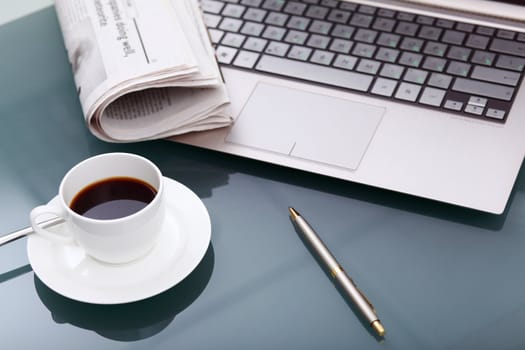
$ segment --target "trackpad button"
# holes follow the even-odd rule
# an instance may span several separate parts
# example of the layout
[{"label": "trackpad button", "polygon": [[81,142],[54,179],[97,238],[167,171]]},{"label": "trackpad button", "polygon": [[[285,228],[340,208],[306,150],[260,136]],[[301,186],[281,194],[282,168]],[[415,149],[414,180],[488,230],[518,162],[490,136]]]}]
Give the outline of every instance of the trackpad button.
[{"label": "trackpad button", "polygon": [[355,170],[358,166],[385,112],[384,108],[348,100],[265,83],[259,83],[241,112],[226,139],[229,142],[309,160]]}]

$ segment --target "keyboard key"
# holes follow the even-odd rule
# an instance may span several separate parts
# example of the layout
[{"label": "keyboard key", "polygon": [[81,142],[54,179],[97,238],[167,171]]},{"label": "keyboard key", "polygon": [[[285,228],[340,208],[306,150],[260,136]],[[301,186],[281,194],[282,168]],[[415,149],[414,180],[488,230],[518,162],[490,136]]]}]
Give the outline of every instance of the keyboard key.
[{"label": "keyboard key", "polygon": [[426,39],[435,41],[438,40],[438,39],[442,32],[442,29],[434,27],[428,26],[423,26],[420,31],[418,35],[418,37]]},{"label": "keyboard key", "polygon": [[246,37],[244,35],[233,33],[226,33],[226,34],[223,39],[222,38],[221,44],[238,48],[241,47]]},{"label": "keyboard key", "polygon": [[447,54],[447,58],[454,59],[454,60],[467,61],[469,57],[472,50],[467,48],[455,46],[451,46]]},{"label": "keyboard key", "polygon": [[424,88],[423,92],[419,100],[420,103],[433,106],[439,107],[441,104],[444,98],[446,91],[444,90],[429,87],[425,87],[427,88]]},{"label": "keyboard key", "polygon": [[333,65],[336,67],[342,68],[348,70],[352,70],[357,62],[357,58],[353,56],[344,55],[338,54],[340,55],[337,55],[336,59]]},{"label": "keyboard key", "polygon": [[295,46],[294,44],[290,50],[287,56],[290,58],[296,59],[297,60],[306,61],[310,55],[312,51],[312,49],[301,46]]},{"label": "keyboard key", "polygon": [[451,74],[465,77],[468,76],[471,66],[470,64],[456,61],[451,61],[447,69],[447,73]]},{"label": "keyboard key", "polygon": [[323,34],[325,35],[329,33],[331,28],[332,28],[332,24],[326,21],[314,20],[310,26],[309,29],[310,32],[319,34]]},{"label": "keyboard key", "polygon": [[373,16],[368,15],[359,13],[355,13],[352,17],[350,21],[350,25],[354,25],[355,26],[369,28],[373,20]]},{"label": "keyboard key", "polygon": [[425,81],[428,74],[428,72],[419,69],[409,68],[406,71],[405,75],[403,80],[419,84],[423,84]]},{"label": "keyboard key", "polygon": [[222,15],[237,18],[241,18],[246,8],[244,6],[232,4],[227,4],[222,12]]},{"label": "keyboard key", "polygon": [[414,36],[416,33],[419,27],[419,25],[414,23],[404,22],[399,22],[396,28],[395,32],[398,34],[410,36]]},{"label": "keyboard key", "polygon": [[324,6],[335,8],[338,4],[338,0],[321,0],[321,4]]},{"label": "keyboard key", "polygon": [[431,86],[437,87],[445,89],[448,89],[452,80],[452,77],[448,75],[437,73],[432,73],[429,79],[427,84]]},{"label": "keyboard key", "polygon": [[505,115],[505,111],[503,110],[491,108],[488,108],[486,113],[485,116],[496,119],[500,120],[504,119]]},{"label": "keyboard key", "polygon": [[436,22],[436,26],[449,29],[453,28],[455,23],[454,21],[443,19],[438,19]]},{"label": "keyboard key", "polygon": [[402,12],[398,12],[397,17],[397,19],[404,21],[413,21],[415,17],[415,15],[411,13]]},{"label": "keyboard key", "polygon": [[423,57],[421,54],[419,54],[408,52],[403,52],[399,60],[399,63],[405,65],[413,67],[419,67]]},{"label": "keyboard key", "polygon": [[264,25],[259,23],[251,22],[246,22],[241,29],[240,33],[253,36],[260,36],[264,28]]},{"label": "keyboard key", "polygon": [[248,8],[243,17],[244,19],[257,22],[262,22],[264,18],[268,11],[264,10],[255,8]]},{"label": "keyboard key", "polygon": [[496,66],[500,68],[504,68],[519,71],[523,71],[524,69],[525,63],[525,59],[519,58],[514,56],[500,55],[496,63]]},{"label": "keyboard key", "polygon": [[359,28],[361,29],[358,29],[354,36],[353,40],[368,43],[373,43],[378,33],[376,31],[367,29]]},{"label": "keyboard key", "polygon": [[238,50],[237,49],[225,46],[218,46],[216,49],[216,53],[217,61],[220,63],[226,64],[230,64],[232,61]]},{"label": "keyboard key", "polygon": [[468,33],[473,32],[475,26],[473,24],[465,23],[457,23],[456,25],[456,29],[461,31],[470,32]]},{"label": "keyboard key", "polygon": [[[342,10],[355,11],[356,11],[358,7],[357,8],[357,4],[352,3],[348,2],[342,2],[340,3],[340,7]],[[305,1],[307,0],[302,0]],[[313,0],[316,1],[318,0]]]},{"label": "keyboard key", "polygon": [[238,32],[243,23],[243,21],[238,19],[230,18],[224,18],[220,25],[219,24],[219,29],[232,32]]},{"label": "keyboard key", "polygon": [[346,54],[349,53],[352,47],[353,43],[352,41],[341,39],[334,39],[331,44],[330,46],[330,50],[333,51]]},{"label": "keyboard key", "polygon": [[376,49],[376,46],[371,45],[362,43],[357,43],[354,47],[354,48],[352,52],[353,54],[359,56],[369,58],[373,57],[374,53]]},{"label": "keyboard key", "polygon": [[293,1],[287,3],[283,10],[283,12],[294,15],[299,15],[299,16],[303,14],[307,6],[306,4],[301,3]]},{"label": "keyboard key", "polygon": [[309,80],[335,86],[361,91],[367,91],[371,84],[373,76],[365,74],[337,69],[300,61],[295,61],[283,58],[266,55],[262,55],[256,66],[257,70],[296,78]]},{"label": "keyboard key", "polygon": [[484,107],[486,106],[488,101],[487,98],[484,98],[476,96],[471,96],[468,101],[468,104]]},{"label": "keyboard key", "polygon": [[321,50],[315,50],[311,58],[310,59],[311,62],[320,64],[325,65],[329,65],[332,61],[335,55],[336,54],[327,51]]},{"label": "keyboard key", "polygon": [[485,50],[487,46],[489,41],[489,37],[483,36],[482,35],[470,34],[467,39],[465,45],[469,47],[478,49]]},{"label": "keyboard key", "polygon": [[334,22],[346,24],[348,20],[350,17],[351,12],[336,9],[332,9],[334,10],[331,10],[327,18],[327,20]]},{"label": "keyboard key", "polygon": [[201,0],[200,3],[202,10],[209,13],[219,14],[224,6],[225,5],[221,2],[212,0]]},{"label": "keyboard key", "polygon": [[400,78],[404,71],[404,67],[398,65],[390,64],[384,64],[379,74],[384,77],[396,79],[400,79]]},{"label": "keyboard key", "polygon": [[331,33],[333,36],[345,39],[349,39],[353,33],[355,29],[353,27],[337,24],[334,28]]},{"label": "keyboard key", "polygon": [[380,65],[380,63],[376,61],[366,59],[362,59],[359,64],[356,70],[363,73],[374,74],[376,74],[379,69]]},{"label": "keyboard key", "polygon": [[376,14],[375,13],[377,9],[375,7],[371,6],[364,5],[360,5],[358,9],[359,12],[362,13],[369,14],[371,15]]},{"label": "keyboard key", "polygon": [[308,38],[307,46],[308,46],[321,49],[325,49],[327,48],[330,41],[330,38],[326,36],[318,35],[311,35],[309,39]]},{"label": "keyboard key", "polygon": [[463,107],[463,103],[459,101],[451,100],[446,100],[445,105],[444,103],[444,108],[456,111],[461,111]]},{"label": "keyboard key", "polygon": [[374,29],[386,32],[388,32],[392,31],[396,23],[396,21],[392,19],[378,17],[375,21],[372,27]]},{"label": "keyboard key", "polygon": [[448,45],[442,43],[434,42],[428,42],[425,46],[424,53],[427,54],[436,56],[443,57],[445,53],[448,46]]},{"label": "keyboard key", "polygon": [[498,30],[496,34],[497,37],[505,39],[512,40],[514,39],[516,33],[512,31],[506,30]]},{"label": "keyboard key", "polygon": [[481,66],[475,66],[472,72],[471,77],[475,79],[502,84],[504,85],[515,86],[518,84],[520,77],[520,73],[513,72],[506,70]]},{"label": "keyboard key", "polygon": [[262,37],[268,39],[278,41],[282,40],[286,32],[284,28],[272,26],[267,26],[265,30],[262,35]]},{"label": "keyboard key", "polygon": [[468,79],[460,78],[456,78],[456,79],[452,87],[452,90],[466,93],[476,95],[495,98],[507,101],[511,101],[514,91],[514,89],[510,87],[484,82],[476,81]]},{"label": "keyboard key", "polygon": [[378,16],[390,18],[394,18],[396,14],[397,13],[393,10],[381,8],[382,9],[379,9],[377,13],[378,15]]},{"label": "keyboard key", "polygon": [[399,87],[395,95],[396,98],[403,100],[415,102],[417,98],[421,89],[421,86],[415,84],[403,82],[401,83],[400,83]]},{"label": "keyboard key", "polygon": [[208,31],[210,38],[211,43],[215,44],[219,43],[224,34],[224,31],[219,30],[211,28]]},{"label": "keyboard key", "polygon": [[433,24],[435,20],[433,17],[421,15],[418,15],[416,19],[416,23],[427,25],[433,25]]},{"label": "keyboard key", "polygon": [[208,13],[204,13],[203,15],[203,19],[205,24],[208,29],[211,28],[216,28],[220,22],[221,21],[221,17],[218,15],[216,15]]},{"label": "keyboard key", "polygon": [[397,81],[389,79],[381,78],[377,78],[371,91],[374,95],[375,94],[383,96],[391,97],[397,85]]},{"label": "keyboard key", "polygon": [[376,43],[379,45],[386,46],[393,48],[397,47],[398,44],[401,38],[399,35],[387,33],[381,33]]},{"label": "keyboard key", "polygon": [[[471,62],[488,66],[490,66],[494,63],[495,55],[496,54],[485,51],[476,50],[473,55],[471,59]],[[506,67],[501,67],[504,68],[508,68]]]},{"label": "keyboard key", "polygon": [[255,52],[241,50],[235,59],[233,63],[234,67],[235,66],[246,68],[253,68],[259,56],[259,54]]},{"label": "keyboard key", "polygon": [[319,19],[325,19],[325,18],[329,11],[329,9],[325,7],[318,6],[312,5],[313,6],[309,6],[309,7],[305,15],[305,16],[314,18]]},{"label": "keyboard key", "polygon": [[285,42],[293,44],[303,45],[306,41],[308,34],[302,31],[290,30],[284,39]]},{"label": "keyboard key", "polygon": [[446,43],[458,45],[461,45],[466,35],[464,32],[457,31],[453,30],[446,30],[441,40]]},{"label": "keyboard key", "polygon": [[488,36],[493,36],[495,31],[494,28],[486,27],[482,26],[478,26],[476,30],[476,33]]},{"label": "keyboard key", "polygon": [[261,5],[262,1],[263,0],[241,0],[241,4],[249,6],[258,7]]},{"label": "keyboard key", "polygon": [[262,6],[262,8],[271,10],[279,12],[283,8],[284,2],[285,1],[279,0],[265,0]]},{"label": "keyboard key", "polygon": [[375,57],[376,59],[387,62],[391,62],[391,63],[395,62],[399,54],[399,51],[395,49],[391,49],[383,47],[380,47]]},{"label": "keyboard key", "polygon": [[429,56],[425,58],[424,62],[422,67],[426,69],[438,72],[442,72],[447,62],[446,60],[441,58]]},{"label": "keyboard key", "polygon": [[281,42],[271,41],[265,50],[265,54],[266,53],[279,56],[285,56],[290,46],[291,45],[287,44]]},{"label": "keyboard key", "polygon": [[407,38],[404,38],[400,46],[400,48],[404,50],[416,52],[421,52],[424,41],[423,40],[409,37],[405,37]]},{"label": "keyboard key", "polygon": [[283,26],[288,19],[289,16],[285,14],[276,12],[270,12],[266,18],[264,23],[277,26]]},{"label": "keyboard key", "polygon": [[243,46],[243,48],[249,50],[258,52],[262,52],[267,44],[268,40],[263,39],[255,37],[248,37],[248,38]]},{"label": "keyboard key", "polygon": [[475,115],[482,115],[483,113],[484,107],[477,106],[475,105],[467,104],[464,110],[467,113]]},{"label": "keyboard key", "polygon": [[307,18],[303,17],[296,16],[292,16],[288,22],[287,25],[288,28],[295,29],[303,31],[307,28],[311,20]]},{"label": "keyboard key", "polygon": [[521,57],[525,57],[525,43],[501,39],[493,39],[491,46],[491,50],[501,53],[519,56]]}]

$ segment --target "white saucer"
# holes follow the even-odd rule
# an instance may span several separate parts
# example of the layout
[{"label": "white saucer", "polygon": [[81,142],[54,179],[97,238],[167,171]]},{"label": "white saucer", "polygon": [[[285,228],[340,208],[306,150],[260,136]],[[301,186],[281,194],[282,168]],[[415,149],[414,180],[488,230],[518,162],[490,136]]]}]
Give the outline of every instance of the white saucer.
[{"label": "white saucer", "polygon": [[[176,285],[194,270],[206,253],[211,239],[211,225],[208,212],[201,200],[188,188],[174,180],[165,177],[167,215],[157,244],[147,256],[131,263],[116,265],[102,263],[90,258],[78,245],[60,245],[34,234],[28,237],[27,250],[30,264],[40,280],[54,291],[68,298],[88,303],[101,304],[119,304],[141,300],[158,294]],[[65,229],[65,225],[59,225],[52,228],[58,232]]]}]

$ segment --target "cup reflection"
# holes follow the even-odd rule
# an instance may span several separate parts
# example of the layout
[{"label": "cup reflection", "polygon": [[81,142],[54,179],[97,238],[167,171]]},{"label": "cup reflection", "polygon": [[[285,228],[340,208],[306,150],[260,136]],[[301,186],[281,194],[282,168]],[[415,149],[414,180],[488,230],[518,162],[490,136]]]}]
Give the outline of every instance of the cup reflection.
[{"label": "cup reflection", "polygon": [[211,242],[206,254],[194,271],[178,284],[170,289],[156,296],[143,300],[126,304],[108,305],[91,304],[77,301],[67,298],[55,292],[49,288],[35,275],[34,282],[38,296],[51,313],[53,320],[58,323],[67,323],[80,328],[91,330],[100,335],[109,339],[121,341],[134,341],[150,337],[160,332],[170,324],[177,315],[191,305],[200,295],[210,280],[214,265],[214,252]]}]

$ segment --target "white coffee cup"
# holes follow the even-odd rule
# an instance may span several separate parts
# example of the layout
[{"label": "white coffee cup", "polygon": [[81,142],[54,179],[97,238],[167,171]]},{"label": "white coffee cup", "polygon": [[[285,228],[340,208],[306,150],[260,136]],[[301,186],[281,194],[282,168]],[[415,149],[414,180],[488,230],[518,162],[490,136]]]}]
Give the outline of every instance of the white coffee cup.
[{"label": "white coffee cup", "polygon": [[[165,213],[163,176],[157,166],[147,159],[137,155],[126,153],[108,153],[89,158],[79,163],[67,172],[60,184],[57,198],[46,205],[39,206],[33,209],[30,214],[31,225],[36,234],[62,244],[78,243],[88,255],[103,262],[116,264],[130,262],[147,254],[152,248],[156,242],[163,222]],[[150,185],[156,192],[152,200],[138,211],[126,216],[108,219],[95,219],[80,214],[72,210],[70,206],[74,198],[85,188],[95,183],[108,179],[122,177],[135,179]],[[38,219],[49,214],[62,218],[66,227],[64,235],[43,228],[38,225]]]}]

